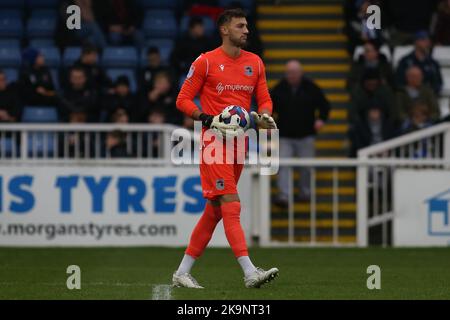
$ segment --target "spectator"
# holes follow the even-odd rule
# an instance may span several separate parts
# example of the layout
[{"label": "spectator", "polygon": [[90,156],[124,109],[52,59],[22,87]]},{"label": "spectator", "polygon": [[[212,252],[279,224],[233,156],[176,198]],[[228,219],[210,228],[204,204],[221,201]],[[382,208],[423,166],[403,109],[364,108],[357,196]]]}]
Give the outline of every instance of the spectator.
[{"label": "spectator", "polygon": [[[311,80],[304,76],[301,64],[296,60],[289,60],[286,65],[286,71],[285,76],[273,89],[271,93],[274,107],[274,115],[277,119],[277,122],[280,129],[280,157],[290,157],[294,156],[307,157],[315,157],[315,134],[322,128],[328,117],[330,105],[320,88]],[[282,206],[287,206],[288,184],[288,173],[287,168],[281,168],[279,176],[278,185],[280,193],[277,199],[277,203]],[[301,170],[300,191],[299,200],[309,199],[310,193],[310,177],[309,170]]]},{"label": "spectator", "polygon": [[410,109],[409,116],[402,125],[401,129],[401,133],[404,134],[412,132],[431,126],[433,122],[430,116],[430,107],[423,101],[418,100],[413,103]]},{"label": "spectator", "polygon": [[112,123],[126,124],[129,123],[129,116],[124,108],[118,108],[111,114],[111,118],[110,119]]},{"label": "spectator", "polygon": [[357,121],[351,124],[349,132],[349,139],[351,143],[350,152],[350,157],[356,157],[358,150],[365,147],[393,138],[395,135],[395,128],[385,112],[386,108],[380,101],[373,100],[362,117]]},{"label": "spectator", "polygon": [[149,124],[164,124],[166,121],[166,117],[165,113],[163,109],[159,107],[155,107],[152,111],[149,112],[147,120]]},{"label": "spectator", "polygon": [[175,103],[176,103],[176,90],[170,80],[170,76],[166,72],[161,72],[155,75],[153,88],[148,92],[145,98],[136,114],[136,121],[141,122],[146,122],[152,110],[157,107],[160,107],[165,117],[170,123],[181,124],[182,119],[182,115],[177,111]]},{"label": "spectator", "polygon": [[23,64],[19,78],[20,94],[23,98],[26,105],[40,105],[59,106],[59,100],[54,89],[53,80],[49,69],[45,63],[45,57],[37,50],[33,48],[28,48],[24,50],[22,58]]},{"label": "spectator", "polygon": [[162,63],[160,53],[158,47],[149,47],[147,51],[147,58],[148,64],[142,71],[140,78],[140,85],[142,92],[148,92],[153,86],[154,77],[157,73],[161,72],[165,72],[170,75],[172,83],[173,79],[173,72],[171,68],[167,66],[163,66]]},{"label": "spectator", "polygon": [[96,20],[93,8],[93,0],[74,0],[74,4],[80,7],[81,17],[81,29],[75,31],[75,33],[79,39],[80,39],[84,42],[88,42],[98,47],[103,49],[107,45],[105,37],[99,25]]},{"label": "spectator", "polygon": [[409,108],[413,105],[413,101],[417,100],[421,100],[430,108],[429,113],[432,120],[439,120],[440,112],[438,102],[432,89],[427,86],[423,85],[423,75],[421,69],[418,67],[413,65],[406,71],[406,85],[398,91],[397,96],[397,105],[396,103],[397,111],[396,118],[402,123],[405,121],[409,113]]},{"label": "spectator", "polygon": [[142,20],[142,16],[136,6],[135,1],[131,0],[96,0],[95,3],[96,6],[95,11],[101,22],[101,24],[108,35],[110,44],[115,46],[126,45],[133,45],[140,48],[143,46],[144,37],[142,33],[138,28],[141,24]]},{"label": "spectator", "polygon": [[98,63],[98,50],[95,46],[89,45],[83,46],[80,58],[74,63],[75,66],[83,68],[87,77],[87,85],[97,91],[97,94],[100,94],[107,90],[111,85],[110,81],[105,73]]},{"label": "spectator", "polygon": [[450,45],[450,0],[443,0],[438,4],[437,19],[435,30],[435,41],[437,45]]},{"label": "spectator", "polygon": [[[59,143],[59,156],[66,158],[89,158],[93,157],[94,153],[94,144],[93,146],[94,138],[94,134],[87,132],[61,132],[58,139]],[[87,113],[81,110],[75,109],[66,116],[68,118],[68,122],[74,124],[83,124],[87,122]],[[86,146],[86,137],[89,137],[88,141],[90,142]]]},{"label": "spectator", "polygon": [[351,91],[359,82],[360,84],[365,68],[374,68],[378,70],[381,76],[382,83],[387,85],[391,87],[395,87],[395,79],[393,71],[391,65],[384,54],[380,53],[379,48],[374,42],[366,42],[364,45],[364,52],[359,58],[357,62],[353,62],[351,68],[347,83],[347,88]]},{"label": "spectator", "polygon": [[400,60],[397,70],[397,82],[399,86],[404,86],[405,82],[406,70],[413,65],[420,67],[424,75],[424,83],[430,86],[438,96],[442,86],[442,78],[439,64],[431,56],[431,41],[427,32],[425,31],[420,31],[415,35],[414,49],[412,52]]},{"label": "spectator", "polygon": [[95,90],[87,85],[87,77],[83,68],[74,66],[71,70],[69,77],[70,86],[64,91],[64,100],[66,115],[65,113],[64,118],[69,118],[69,122],[94,122],[98,121],[99,113],[96,105],[97,101],[97,96]]},{"label": "spectator", "polygon": [[115,130],[113,131],[108,133],[106,137],[106,143],[107,157],[112,158],[126,158],[130,156],[127,151],[126,140],[126,134],[123,132],[119,130]]},{"label": "spectator", "polygon": [[5,73],[0,69],[0,123],[11,122],[17,122],[20,118],[20,111],[19,98],[17,92],[13,86],[7,84],[7,79]]},{"label": "spectator", "polygon": [[130,118],[130,116],[134,119],[136,112],[136,100],[135,95],[131,93],[129,80],[127,76],[122,75],[117,78],[112,93],[107,96],[104,100],[103,110],[104,114],[110,117],[116,110],[120,108],[124,110],[127,114]]},{"label": "spectator", "polygon": [[369,16],[367,13],[367,8],[373,4],[380,5],[378,0],[351,0],[346,2],[344,9],[346,24],[344,28],[344,33],[349,37],[348,48],[350,54],[353,54],[355,47],[364,43],[367,41],[371,41],[375,43],[379,46],[384,42],[384,38],[381,29],[369,29],[367,26],[367,20]]},{"label": "spectator", "polygon": [[414,35],[421,30],[429,30],[431,21],[432,13],[435,11],[437,0],[418,1],[402,0],[396,0],[394,1],[383,1],[382,18],[384,15],[389,23],[388,29],[390,34],[390,46],[393,47],[400,45],[407,45],[414,41]]},{"label": "spectator", "polygon": [[363,72],[360,84],[354,88],[351,94],[351,101],[349,114],[350,116],[350,123],[360,122],[365,116],[370,105],[375,101],[379,101],[379,105],[387,108],[382,112],[390,118],[394,113],[395,108],[394,101],[394,95],[390,87],[382,83],[382,82],[379,70],[375,68],[366,68]]},{"label": "spectator", "polygon": [[192,17],[189,22],[189,26],[188,33],[180,38],[176,43],[171,56],[172,65],[176,67],[177,74],[186,74],[191,64],[200,54],[210,50],[211,46],[211,39],[205,35],[205,29],[203,21],[200,17]]},{"label": "spectator", "polygon": [[[144,145],[146,146],[144,150],[144,157],[157,157],[160,155],[161,147],[161,138],[162,138],[160,134],[155,134],[149,135],[144,136]],[[163,124],[167,122],[167,119],[165,111],[162,107],[156,106],[149,112],[147,118],[147,122],[151,124]]]}]

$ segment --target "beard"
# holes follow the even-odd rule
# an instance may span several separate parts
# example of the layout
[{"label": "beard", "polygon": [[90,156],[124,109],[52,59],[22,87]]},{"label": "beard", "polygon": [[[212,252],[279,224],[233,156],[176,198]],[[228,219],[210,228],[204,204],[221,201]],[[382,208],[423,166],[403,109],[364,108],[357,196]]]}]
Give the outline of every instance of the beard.
[{"label": "beard", "polygon": [[240,38],[235,38],[230,36],[229,41],[235,46],[241,48],[245,48],[247,45],[247,40],[248,39],[244,40]]}]

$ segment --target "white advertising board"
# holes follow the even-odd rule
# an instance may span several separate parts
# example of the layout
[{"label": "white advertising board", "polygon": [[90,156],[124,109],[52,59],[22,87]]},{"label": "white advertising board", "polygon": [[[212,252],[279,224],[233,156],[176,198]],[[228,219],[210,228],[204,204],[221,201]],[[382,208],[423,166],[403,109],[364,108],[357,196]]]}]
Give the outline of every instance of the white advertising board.
[{"label": "white advertising board", "polygon": [[396,246],[446,246],[450,245],[450,222],[449,217],[450,211],[450,171],[436,170],[409,170],[403,169],[395,171],[394,180],[394,207],[393,244]]},{"label": "white advertising board", "polygon": [[[191,232],[203,212],[205,201],[202,196],[199,172],[198,168],[159,168],[113,167],[54,167],[0,166],[0,245],[5,246],[135,246],[155,245],[168,246],[187,246]],[[251,175],[244,169],[238,186],[242,205],[241,221],[247,237],[250,233],[251,203]],[[221,221],[217,226],[210,245],[221,246],[228,246]]]}]

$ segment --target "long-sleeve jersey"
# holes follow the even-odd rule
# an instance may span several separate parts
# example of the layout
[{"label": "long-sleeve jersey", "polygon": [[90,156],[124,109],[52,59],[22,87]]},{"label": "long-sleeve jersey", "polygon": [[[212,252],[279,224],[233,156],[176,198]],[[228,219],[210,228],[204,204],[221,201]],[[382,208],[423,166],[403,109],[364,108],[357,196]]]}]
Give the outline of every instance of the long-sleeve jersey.
[{"label": "long-sleeve jersey", "polygon": [[214,50],[201,54],[192,64],[188,73],[185,81],[180,91],[176,102],[177,108],[189,116],[192,116],[193,112],[198,109],[193,100],[199,93],[202,112],[212,115],[216,115],[229,105],[238,105],[250,111],[252,95],[255,94],[258,107],[258,111],[265,110],[272,113],[272,101],[269,94],[266,81],[264,65],[260,57],[250,52],[241,49],[240,56],[233,58],[226,54],[222,48],[219,47]]}]

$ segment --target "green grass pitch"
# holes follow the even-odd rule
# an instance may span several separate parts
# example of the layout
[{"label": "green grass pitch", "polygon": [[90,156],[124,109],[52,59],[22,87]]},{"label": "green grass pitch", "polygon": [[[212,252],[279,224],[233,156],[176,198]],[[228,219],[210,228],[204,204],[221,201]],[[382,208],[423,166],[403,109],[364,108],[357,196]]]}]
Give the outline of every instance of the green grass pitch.
[{"label": "green grass pitch", "polygon": [[[349,248],[254,248],[249,251],[256,265],[266,268],[274,266],[280,268],[280,275],[276,280],[259,289],[245,289],[241,271],[229,248],[208,248],[203,256],[197,261],[192,273],[206,289],[202,290],[175,288],[170,291],[171,299],[450,299],[450,250],[446,248],[414,249],[371,248],[367,249]],[[155,286],[171,284],[171,276],[184,252],[182,248],[141,247],[137,248],[0,248],[0,299],[152,299]],[[67,277],[66,270],[69,265],[78,265],[81,269],[81,290],[69,290],[66,286]],[[370,290],[365,286],[368,276],[366,272],[368,265],[378,265],[381,269],[381,290]]]}]

